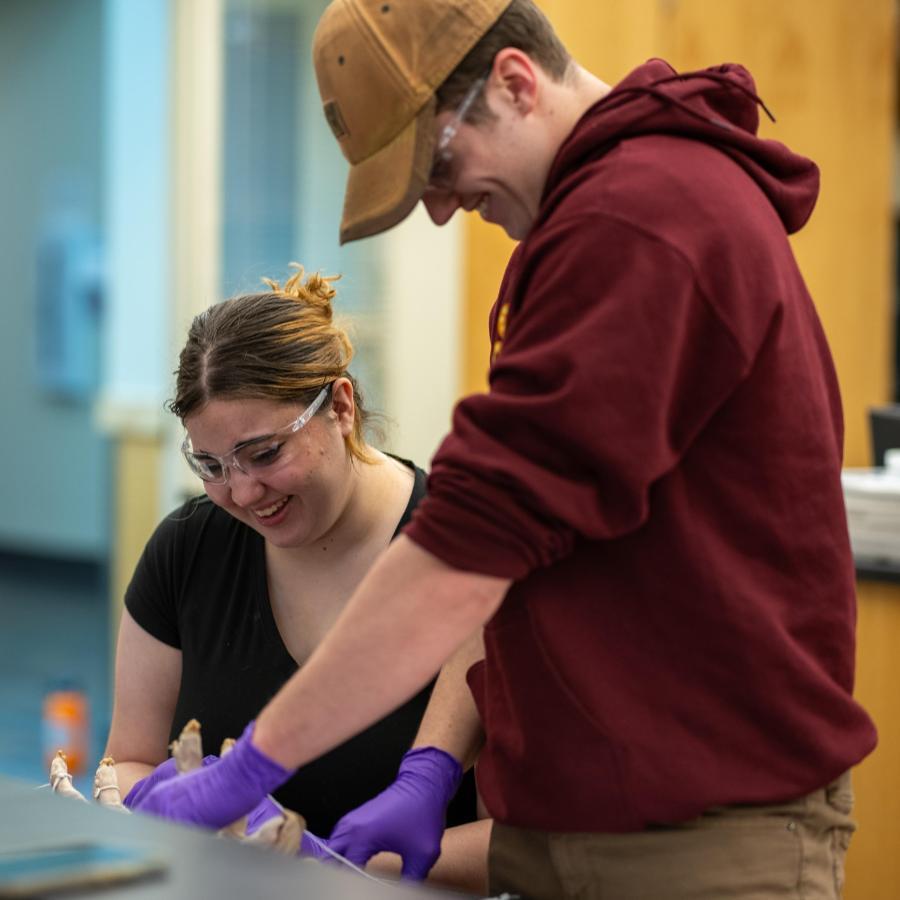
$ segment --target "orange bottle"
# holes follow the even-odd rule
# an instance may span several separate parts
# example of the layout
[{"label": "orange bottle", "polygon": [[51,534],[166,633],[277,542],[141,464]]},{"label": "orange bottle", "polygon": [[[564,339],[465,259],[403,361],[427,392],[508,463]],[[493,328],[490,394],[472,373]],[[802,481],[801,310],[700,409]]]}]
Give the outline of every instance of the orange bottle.
[{"label": "orange bottle", "polygon": [[51,761],[59,749],[66,754],[68,771],[74,775],[84,774],[88,754],[89,712],[87,697],[83,691],[75,687],[65,686],[50,691],[45,695],[43,703],[42,740],[45,764],[48,769]]}]

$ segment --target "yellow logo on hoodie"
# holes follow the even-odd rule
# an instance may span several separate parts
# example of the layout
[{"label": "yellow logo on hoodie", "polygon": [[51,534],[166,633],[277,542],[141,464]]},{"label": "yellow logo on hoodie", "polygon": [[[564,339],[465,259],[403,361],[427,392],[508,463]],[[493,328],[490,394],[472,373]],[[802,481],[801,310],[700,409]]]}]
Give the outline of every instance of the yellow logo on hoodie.
[{"label": "yellow logo on hoodie", "polygon": [[499,354],[502,347],[506,332],[509,314],[509,303],[508,301],[502,305],[498,315],[491,355],[491,363],[492,365]]}]

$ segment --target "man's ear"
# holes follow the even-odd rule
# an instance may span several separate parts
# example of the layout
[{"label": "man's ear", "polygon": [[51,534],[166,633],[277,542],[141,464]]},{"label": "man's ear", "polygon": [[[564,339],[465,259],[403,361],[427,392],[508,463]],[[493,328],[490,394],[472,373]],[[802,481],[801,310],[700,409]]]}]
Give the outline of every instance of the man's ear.
[{"label": "man's ear", "polygon": [[337,420],[343,437],[347,438],[352,432],[355,419],[355,399],[352,385],[349,379],[344,376],[334,381],[331,390],[331,409]]},{"label": "man's ear", "polygon": [[512,105],[520,115],[525,116],[531,113],[536,105],[540,79],[540,68],[525,52],[513,47],[507,47],[496,53],[489,81],[498,87],[500,96]]}]

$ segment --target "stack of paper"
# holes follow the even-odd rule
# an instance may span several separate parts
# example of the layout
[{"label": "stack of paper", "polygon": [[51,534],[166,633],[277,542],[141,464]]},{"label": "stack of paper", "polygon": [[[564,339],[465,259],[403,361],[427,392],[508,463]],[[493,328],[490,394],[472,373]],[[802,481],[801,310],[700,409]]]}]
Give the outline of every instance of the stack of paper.
[{"label": "stack of paper", "polygon": [[900,471],[892,467],[881,469],[848,469],[843,471],[842,480],[852,549],[856,559],[884,561],[900,564]]}]

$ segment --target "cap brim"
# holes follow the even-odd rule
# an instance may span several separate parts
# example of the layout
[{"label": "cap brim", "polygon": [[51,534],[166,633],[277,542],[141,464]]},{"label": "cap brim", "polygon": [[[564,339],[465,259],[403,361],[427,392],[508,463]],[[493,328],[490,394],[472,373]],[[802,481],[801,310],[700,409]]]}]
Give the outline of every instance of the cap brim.
[{"label": "cap brim", "polygon": [[340,244],[375,235],[396,225],[410,214],[424,192],[431,170],[433,155],[436,99],[432,96],[411,123],[390,142],[373,155],[351,167],[348,175],[340,233]]}]

